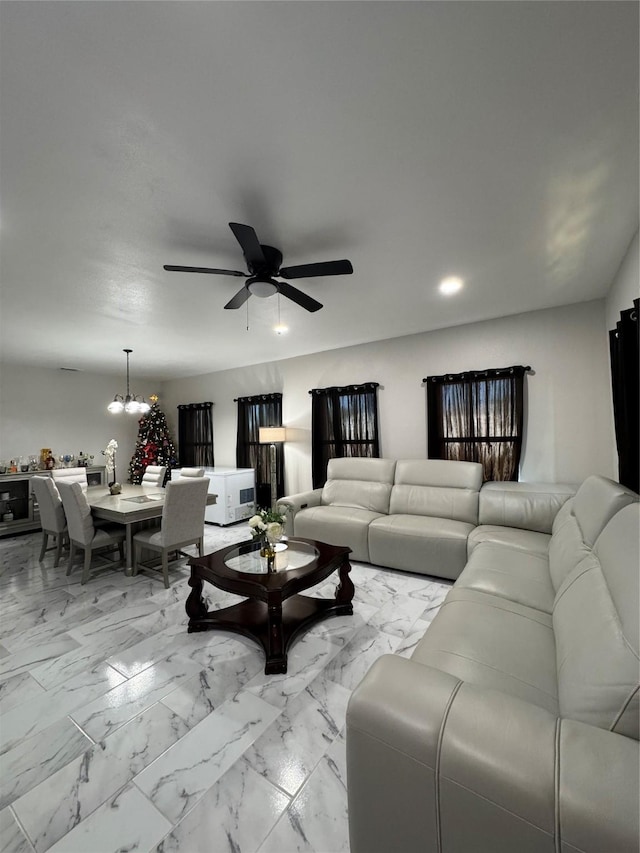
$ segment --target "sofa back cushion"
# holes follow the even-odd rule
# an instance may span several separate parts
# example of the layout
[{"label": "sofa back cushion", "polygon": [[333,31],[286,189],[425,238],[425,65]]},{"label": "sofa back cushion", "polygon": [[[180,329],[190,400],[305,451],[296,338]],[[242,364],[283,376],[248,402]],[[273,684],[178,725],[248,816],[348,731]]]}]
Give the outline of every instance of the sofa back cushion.
[{"label": "sofa back cushion", "polygon": [[638,501],[638,495],[618,483],[598,475],[591,475],[581,484],[574,497],[558,515],[554,523],[549,549],[550,574],[556,592],[567,576],[584,557],[589,553],[598,537],[611,518],[622,508]]},{"label": "sofa back cushion", "polygon": [[576,493],[573,504],[573,513],[580,526],[584,539],[592,547],[608,522],[618,511],[629,504],[638,501],[638,495],[615,481],[596,475],[592,475],[585,480]]},{"label": "sofa back cushion", "polygon": [[592,551],[568,574],[557,593],[553,610],[553,623],[556,646],[560,715],[638,739],[639,688],[639,571],[640,504],[634,503],[619,511],[605,527]]},{"label": "sofa back cushion", "polygon": [[328,460],[327,479],[322,491],[321,504],[326,505],[352,507],[364,509],[385,514],[389,512],[389,502],[396,464],[395,460],[363,458],[341,458]]},{"label": "sofa back cushion", "polygon": [[560,509],[576,492],[577,486],[565,484],[540,484],[516,482],[487,482],[481,488],[479,500],[479,525],[499,525],[550,534],[555,517]]},{"label": "sofa back cushion", "polygon": [[474,524],[478,524],[478,496],[482,480],[482,467],[480,463],[439,460],[399,460],[396,465],[395,479],[391,494],[389,511],[393,514],[414,515],[444,518]]}]

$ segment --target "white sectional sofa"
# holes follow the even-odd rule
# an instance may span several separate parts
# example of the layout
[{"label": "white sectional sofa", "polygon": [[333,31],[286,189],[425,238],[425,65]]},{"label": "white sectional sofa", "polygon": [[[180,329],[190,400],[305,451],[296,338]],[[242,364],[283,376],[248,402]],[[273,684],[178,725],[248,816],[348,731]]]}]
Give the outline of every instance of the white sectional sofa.
[{"label": "white sectional sofa", "polygon": [[[357,559],[381,557],[397,568],[457,578],[445,601],[409,659],[390,654],[378,658],[352,695],[347,712],[347,750],[350,851],[359,853],[637,853],[639,837],[640,719],[639,627],[640,509],[638,495],[601,476],[589,476],[575,492],[573,486],[508,483],[479,485],[469,467],[446,477],[440,463],[396,463],[401,486],[417,487],[410,479],[430,479],[425,488],[461,489],[448,495],[454,518],[441,517],[446,536],[438,542],[438,520],[447,501],[400,493],[394,501],[393,461],[377,459],[385,473],[384,489],[400,518],[419,519],[394,524],[394,512],[384,512],[379,490],[375,509],[364,510],[353,481],[347,489],[334,484],[346,470],[364,479],[365,465],[352,466],[357,460],[334,460],[327,489],[285,500],[295,533],[321,539],[341,535],[343,544],[357,530]],[[468,525],[465,566],[460,567],[459,533],[445,522]],[[477,521],[469,514],[476,491]],[[390,537],[381,548],[376,531]],[[339,524],[342,509],[351,521]],[[350,505],[337,504],[349,494]]]},{"label": "white sectional sofa", "polygon": [[[355,458],[329,460],[327,480],[323,488],[282,498],[277,505],[287,515],[287,533],[351,547],[353,559],[391,568],[456,579],[465,567],[469,548],[485,538],[500,536],[503,541],[520,541],[524,547],[538,543],[540,548],[546,547],[555,514],[565,501],[575,493],[576,486],[553,484],[490,483],[482,486],[482,467],[479,463],[432,460],[402,460]],[[510,512],[508,526],[505,512]]]}]

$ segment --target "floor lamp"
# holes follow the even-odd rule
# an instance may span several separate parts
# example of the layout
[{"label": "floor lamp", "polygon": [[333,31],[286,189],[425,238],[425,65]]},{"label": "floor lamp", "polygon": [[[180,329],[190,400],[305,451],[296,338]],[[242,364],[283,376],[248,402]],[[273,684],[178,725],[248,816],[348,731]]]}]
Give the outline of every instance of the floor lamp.
[{"label": "floor lamp", "polygon": [[270,444],[270,478],[271,500],[271,510],[275,511],[276,507],[277,495],[276,460],[276,443],[283,443],[286,439],[286,429],[283,427],[259,427],[259,444]]}]

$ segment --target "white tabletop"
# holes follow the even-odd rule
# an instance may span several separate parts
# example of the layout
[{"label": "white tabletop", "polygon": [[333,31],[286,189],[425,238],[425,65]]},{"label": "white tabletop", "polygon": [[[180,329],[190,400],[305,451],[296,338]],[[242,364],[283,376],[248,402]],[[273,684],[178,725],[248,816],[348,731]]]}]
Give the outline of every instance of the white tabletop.
[{"label": "white tabletop", "polygon": [[[117,495],[110,495],[108,487],[102,486],[88,487],[87,492],[87,499],[94,515],[100,517],[125,524],[129,524],[141,519],[157,517],[161,516],[165,498],[166,490],[157,486],[147,486],[123,484],[121,493]],[[217,496],[213,494],[207,494],[207,505],[216,503]]]}]

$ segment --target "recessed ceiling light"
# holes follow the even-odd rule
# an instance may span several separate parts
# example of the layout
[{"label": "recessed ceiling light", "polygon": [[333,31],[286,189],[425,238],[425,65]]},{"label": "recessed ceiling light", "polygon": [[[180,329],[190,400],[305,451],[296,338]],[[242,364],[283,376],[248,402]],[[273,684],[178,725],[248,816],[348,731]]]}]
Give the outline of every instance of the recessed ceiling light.
[{"label": "recessed ceiling light", "polygon": [[273,330],[276,334],[281,335],[285,334],[288,332],[288,328],[285,324],[279,323],[273,327]]},{"label": "recessed ceiling light", "polygon": [[460,277],[448,277],[442,280],[439,286],[440,292],[446,295],[451,295],[456,293],[462,289],[464,285],[463,281]]}]

